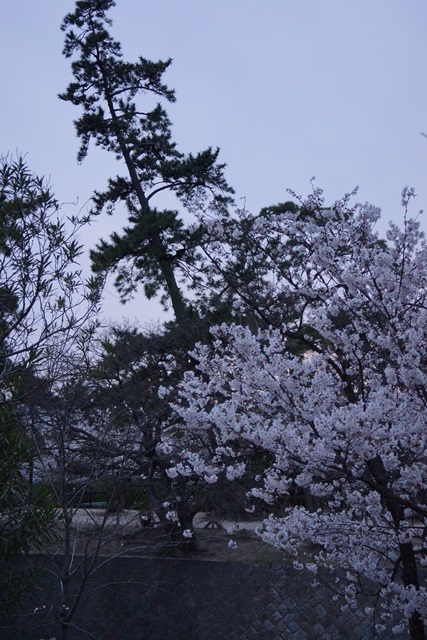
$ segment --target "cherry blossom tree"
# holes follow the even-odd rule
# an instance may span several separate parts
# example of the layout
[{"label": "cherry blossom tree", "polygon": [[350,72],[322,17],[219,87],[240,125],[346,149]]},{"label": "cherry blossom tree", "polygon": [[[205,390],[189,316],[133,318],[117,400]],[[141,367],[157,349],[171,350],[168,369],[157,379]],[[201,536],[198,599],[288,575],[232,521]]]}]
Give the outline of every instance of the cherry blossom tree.
[{"label": "cherry blossom tree", "polygon": [[[335,591],[347,600],[346,606],[355,606],[358,593],[371,593],[374,609],[380,612],[376,628],[396,625],[394,616],[401,616],[412,640],[423,640],[427,613],[427,590],[423,582],[422,568],[427,562],[427,246],[418,221],[408,217],[408,204],[415,192],[407,187],[401,195],[405,215],[402,228],[391,222],[383,239],[375,229],[381,211],[370,205],[351,205],[353,193],[327,208],[321,191],[315,188],[309,198],[298,205],[274,207],[255,217],[241,211],[237,219],[214,217],[203,221],[212,238],[206,249],[212,261],[212,282],[225,277],[234,294],[236,321],[213,328],[214,345],[198,345],[192,354],[198,368],[186,374],[173,409],[187,431],[187,442],[170,474],[183,476],[198,475],[213,483],[223,477],[233,480],[244,475],[252,458],[262,452],[265,461],[248,496],[250,501],[261,500],[272,505],[271,515],[264,522],[261,538],[291,556],[297,565],[323,577],[331,571]],[[314,510],[285,503],[299,488],[310,492],[320,507]],[[241,322],[248,310],[258,318],[258,323]],[[242,258],[242,243],[252,247]]]}]

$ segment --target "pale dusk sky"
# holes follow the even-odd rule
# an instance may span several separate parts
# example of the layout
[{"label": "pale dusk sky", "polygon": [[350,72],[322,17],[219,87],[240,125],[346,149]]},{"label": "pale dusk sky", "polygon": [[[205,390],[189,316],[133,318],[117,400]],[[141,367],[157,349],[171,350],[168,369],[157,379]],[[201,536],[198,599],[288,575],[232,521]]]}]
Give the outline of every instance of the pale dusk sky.
[{"label": "pale dusk sky", "polygon": [[[400,194],[405,185],[413,186],[418,194],[413,210],[427,209],[427,139],[420,134],[427,129],[427,3],[420,0],[190,0],[118,0],[111,14],[114,21],[112,35],[121,41],[125,58],[174,58],[165,80],[176,91],[177,103],[167,106],[179,150],[197,152],[208,146],[221,147],[221,161],[227,163],[226,177],[235,190],[238,205],[245,201],[247,209],[256,213],[261,207],[289,199],[287,187],[306,196],[313,175],[330,202],[359,185],[358,201],[368,201],[383,208],[383,225],[389,220],[401,221]],[[2,0],[0,39],[2,99],[0,103],[0,154],[23,152],[32,170],[49,176],[58,200],[73,213],[86,205],[94,188],[103,189],[109,176],[120,169],[104,152],[93,149],[82,165],[76,163],[78,144],[73,125],[79,109],[56,98],[71,79],[70,64],[61,54],[63,39],[59,26],[64,15],[75,7],[71,0]],[[121,306],[112,286],[107,287],[104,312],[114,318],[129,317],[142,323],[163,315],[156,303],[148,303],[141,294],[130,305]],[[86,231],[83,238],[88,249],[114,229],[120,230],[127,220],[118,217],[100,219]],[[427,231],[426,217],[421,222]]]}]

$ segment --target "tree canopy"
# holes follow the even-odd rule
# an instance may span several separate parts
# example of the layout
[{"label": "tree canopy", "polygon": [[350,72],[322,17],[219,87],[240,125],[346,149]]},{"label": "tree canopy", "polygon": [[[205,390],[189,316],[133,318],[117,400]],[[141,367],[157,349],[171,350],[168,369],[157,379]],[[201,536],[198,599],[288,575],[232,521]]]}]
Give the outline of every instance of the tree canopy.
[{"label": "tree canopy", "polygon": [[[263,266],[251,292],[251,283],[236,291],[241,294],[237,307],[239,313],[256,298],[262,286],[267,304],[259,304],[259,317],[273,317],[273,323],[255,330],[235,322],[213,328],[214,346],[199,345],[192,354],[197,362],[196,371],[188,372],[181,386],[181,399],[174,407],[194,442],[204,440],[206,445],[183,450],[172,475],[200,474],[213,483],[224,476],[232,480],[243,475],[252,456],[261,450],[270,453],[270,462],[259,474],[250,493],[250,500],[284,504],[299,489],[309,491],[317,500],[318,509],[290,506],[274,511],[264,523],[263,539],[289,554],[298,565],[317,573],[319,567],[347,569],[347,577],[334,585],[352,605],[361,589],[383,599],[383,619],[398,610],[408,624],[412,639],[424,638],[427,604],[427,592],[420,579],[420,570],[426,563],[427,408],[426,384],[427,380],[427,246],[418,222],[405,215],[413,191],[405,188],[402,198],[405,214],[403,229],[392,223],[384,239],[374,229],[380,213],[374,206],[351,205],[349,196],[326,208],[321,191],[317,189],[302,207],[268,211],[252,220],[251,235],[244,240],[255,248],[249,260]],[[218,221],[211,229],[217,239],[214,266],[235,258],[228,243],[230,223]],[[279,322],[286,300],[292,300],[294,314]],[[302,346],[301,350],[289,350],[289,340]],[[241,221],[236,219],[234,234],[239,236]]]}]

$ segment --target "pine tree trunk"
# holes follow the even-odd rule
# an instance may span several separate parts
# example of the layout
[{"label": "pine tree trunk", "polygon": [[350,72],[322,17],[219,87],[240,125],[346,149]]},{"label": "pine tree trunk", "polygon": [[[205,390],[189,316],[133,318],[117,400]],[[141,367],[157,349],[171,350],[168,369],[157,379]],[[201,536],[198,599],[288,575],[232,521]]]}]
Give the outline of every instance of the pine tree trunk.
[{"label": "pine tree trunk", "polygon": [[[152,243],[156,251],[159,265],[177,322],[182,325],[187,323],[187,315],[186,308],[181,291],[178,285],[175,275],[174,270],[161,239],[157,233],[152,239]],[[120,131],[120,126],[114,104],[108,89],[108,81],[101,62],[98,62],[104,79],[105,85],[105,94],[109,110],[113,121],[116,125],[116,136],[134,189],[140,205],[142,214],[150,212],[151,210],[149,203],[140,183],[134,162],[133,161],[126,143]]]}]

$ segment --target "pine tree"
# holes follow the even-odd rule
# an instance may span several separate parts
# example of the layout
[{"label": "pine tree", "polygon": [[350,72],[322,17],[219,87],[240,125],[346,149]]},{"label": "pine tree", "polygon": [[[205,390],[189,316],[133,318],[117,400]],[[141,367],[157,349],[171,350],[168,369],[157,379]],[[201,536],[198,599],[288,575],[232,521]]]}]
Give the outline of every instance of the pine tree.
[{"label": "pine tree", "polygon": [[[201,227],[186,227],[177,210],[159,210],[152,205],[154,196],[166,190],[173,192],[180,203],[191,212],[203,206],[225,207],[230,203],[232,190],[224,178],[224,165],[217,162],[219,150],[210,148],[194,155],[181,153],[172,139],[171,123],[161,103],[149,107],[153,97],[169,102],[175,101],[175,95],[162,80],[172,60],[154,62],[141,57],[134,63],[123,61],[120,43],[113,39],[107,29],[113,24],[107,13],[116,3],[112,0],[78,0],[74,11],[66,16],[61,27],[65,34],[64,56],[73,58],[72,67],[74,80],[60,98],[82,108],[83,113],[74,123],[81,142],[77,160],[82,161],[87,154],[91,140],[98,146],[113,154],[125,163],[127,175],[110,178],[106,191],[94,193],[94,213],[106,210],[112,214],[117,203],[126,203],[129,223],[121,233],[113,233],[109,241],[101,240],[91,255],[94,273],[105,274],[110,271],[116,273],[115,284],[124,302],[131,297],[139,284],[143,284],[146,297],[150,298],[161,292],[164,306],[172,305],[177,322],[185,325],[189,310],[177,277],[185,275],[189,287],[197,281],[197,249],[204,231]],[[147,107],[140,107],[140,97],[145,96]]]}]

